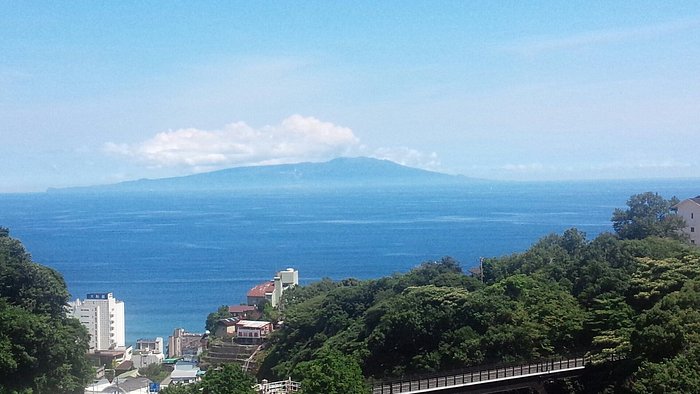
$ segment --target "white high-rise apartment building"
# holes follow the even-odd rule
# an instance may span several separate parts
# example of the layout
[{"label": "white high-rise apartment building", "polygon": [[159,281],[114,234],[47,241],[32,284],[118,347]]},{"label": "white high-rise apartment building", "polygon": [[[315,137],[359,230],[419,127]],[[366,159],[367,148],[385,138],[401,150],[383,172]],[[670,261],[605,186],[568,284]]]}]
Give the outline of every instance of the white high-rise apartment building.
[{"label": "white high-rise apartment building", "polygon": [[82,301],[78,299],[74,302],[69,302],[69,309],[68,314],[78,319],[87,329],[90,335],[90,351],[107,350],[119,347],[125,347],[125,324],[124,303],[114,298],[112,293],[88,293],[86,299]]}]

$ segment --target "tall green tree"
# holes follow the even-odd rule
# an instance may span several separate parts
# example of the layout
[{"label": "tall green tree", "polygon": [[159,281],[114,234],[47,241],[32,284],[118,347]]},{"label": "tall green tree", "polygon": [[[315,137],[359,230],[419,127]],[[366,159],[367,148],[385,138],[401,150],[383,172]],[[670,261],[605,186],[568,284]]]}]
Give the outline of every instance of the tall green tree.
[{"label": "tall green tree", "polygon": [[160,363],[154,363],[138,369],[139,375],[146,377],[154,382],[160,382],[164,380],[170,373],[170,371],[166,369],[164,365]]},{"label": "tall green tree", "polygon": [[680,258],[653,259],[647,258],[638,258],[639,264],[630,281],[630,294],[631,298],[630,303],[638,309],[647,309],[651,307],[658,301],[670,293],[680,290],[690,280],[700,277],[700,256],[696,255],[687,255]]},{"label": "tall green tree", "polygon": [[161,391],[162,394],[257,394],[253,388],[256,382],[254,378],[244,372],[239,364],[231,363],[229,364],[224,364],[218,367],[207,370],[202,381],[192,384],[182,385],[178,384],[169,386]]},{"label": "tall green tree", "polygon": [[685,225],[684,220],[679,216],[674,214],[670,209],[680,201],[675,197],[668,200],[664,198],[657,193],[647,192],[631,196],[627,202],[627,210],[615,209],[612,217],[613,227],[617,234],[623,239],[641,239],[652,236],[663,237],[677,238],[681,237],[680,231]]},{"label": "tall green tree", "polygon": [[160,394],[201,394],[199,382],[194,384],[172,384],[168,386],[161,389]]},{"label": "tall green tree", "polygon": [[59,273],[47,267],[34,263],[20,242],[10,237],[8,229],[0,228],[0,393],[81,393],[91,378],[92,370],[86,356],[89,338],[86,329],[75,319],[66,317],[64,307],[68,300],[68,293],[64,281]]},{"label": "tall green tree", "polygon": [[604,360],[613,355],[629,354],[631,347],[630,336],[633,330],[634,325],[633,321],[634,313],[633,309],[628,305],[622,297],[607,293],[593,300],[593,301],[584,326],[586,334],[592,337],[591,341],[590,352],[595,356],[597,360]]},{"label": "tall green tree", "polygon": [[232,315],[229,311],[229,307],[225,305],[221,305],[216,312],[209,313],[206,319],[205,325],[205,329],[210,331],[213,335],[216,329],[216,324],[218,320],[224,319],[232,317]]},{"label": "tall green tree", "polygon": [[225,364],[217,368],[208,370],[205,375],[201,383],[202,394],[256,394],[252,387],[256,383],[254,378],[242,371],[241,364]]},{"label": "tall green tree", "polygon": [[344,355],[337,351],[324,351],[315,359],[311,361],[300,363],[295,370],[294,375],[301,380],[301,389],[303,394],[365,394],[369,393],[369,389],[365,381],[359,364],[353,357]]},{"label": "tall green tree", "polygon": [[700,280],[696,279],[688,281],[681,290],[670,293],[637,318],[637,326],[632,336],[632,353],[641,363],[633,378],[633,392],[644,393],[660,393],[673,392],[677,393],[696,392],[700,384]]},{"label": "tall green tree", "polygon": [[[700,279],[700,252],[676,238],[679,221],[669,211],[675,200],[665,200],[652,192],[630,197],[628,210],[619,210],[613,215],[618,236],[605,232],[589,242],[584,233],[574,228],[545,236],[524,252],[486,260],[484,264],[484,282],[461,272],[460,265],[450,258],[425,263],[407,273],[366,281],[325,281],[291,290],[283,316],[286,325],[275,333],[258,377],[272,379],[298,376],[303,367],[320,375],[326,365],[318,365],[319,354],[334,350],[356,359],[366,377],[390,377],[447,370],[486,363],[529,360],[545,356],[588,351],[601,363],[563,392],[691,392],[698,386],[696,373],[684,374],[688,371],[700,371],[700,285],[692,284]],[[610,355],[627,355],[627,360],[614,364],[606,363]],[[308,383],[303,389],[327,392]]]}]

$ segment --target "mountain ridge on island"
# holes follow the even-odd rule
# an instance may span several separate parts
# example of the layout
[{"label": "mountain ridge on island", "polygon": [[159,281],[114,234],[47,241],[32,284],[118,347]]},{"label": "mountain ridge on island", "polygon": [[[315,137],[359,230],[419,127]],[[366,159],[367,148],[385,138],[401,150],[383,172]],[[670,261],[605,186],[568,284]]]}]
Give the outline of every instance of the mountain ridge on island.
[{"label": "mountain ridge on island", "polygon": [[184,176],[153,179],[142,179],[103,185],[61,188],[49,188],[47,192],[114,192],[161,191],[218,191],[283,188],[372,187],[391,186],[424,186],[461,185],[481,180],[460,175],[453,175],[410,167],[386,160],[364,157],[342,157],[325,162],[305,162],[289,164],[237,167]]}]

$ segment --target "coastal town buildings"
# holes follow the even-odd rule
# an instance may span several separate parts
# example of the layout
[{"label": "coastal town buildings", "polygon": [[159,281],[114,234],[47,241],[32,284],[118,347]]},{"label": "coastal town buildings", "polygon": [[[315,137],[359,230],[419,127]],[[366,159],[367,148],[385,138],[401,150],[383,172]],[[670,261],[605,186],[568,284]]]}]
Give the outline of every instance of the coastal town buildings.
[{"label": "coastal town buildings", "polygon": [[153,382],[145,377],[122,377],[114,379],[111,383],[107,378],[102,378],[93,382],[84,389],[84,394],[93,393],[146,394],[152,393],[149,388],[153,387]]},{"label": "coastal town buildings", "polygon": [[250,344],[262,343],[262,341],[268,338],[273,329],[272,323],[267,321],[261,321],[241,320],[236,323],[236,337],[238,342]]},{"label": "coastal town buildings", "polygon": [[168,358],[174,358],[186,356],[197,356],[203,351],[203,342],[204,334],[200,333],[191,333],[186,331],[182,328],[177,328],[169,338],[168,345]]},{"label": "coastal town buildings", "polygon": [[228,310],[232,317],[235,317],[241,319],[251,319],[254,315],[258,315],[256,307],[251,305],[231,305]]},{"label": "coastal town buildings", "polygon": [[133,349],[132,345],[127,347],[120,347],[110,350],[100,350],[92,351],[87,354],[88,358],[95,367],[119,365],[131,360],[133,353]]},{"label": "coastal town buildings", "polygon": [[236,323],[240,320],[235,317],[230,317],[232,318],[221,319],[217,321],[215,330],[214,335],[218,337],[229,337],[235,335]]},{"label": "coastal town buildings", "polygon": [[278,272],[272,281],[262,283],[252,288],[247,294],[247,304],[253,306],[258,306],[268,302],[274,307],[277,307],[284,291],[294,286],[298,285],[299,281],[298,271],[292,268],[288,268],[286,270]]},{"label": "coastal town buildings", "polygon": [[267,302],[272,302],[272,296],[274,292],[274,281],[269,281],[257,285],[250,289],[247,294],[247,301],[248,305],[253,306],[259,306]]},{"label": "coastal town buildings", "polygon": [[166,388],[172,385],[187,385],[201,381],[202,378],[206,372],[199,368],[197,361],[179,359],[181,360],[176,360],[171,363],[166,360],[166,362],[172,369],[168,377],[161,382],[158,389]]},{"label": "coastal town buildings", "polygon": [[700,245],[700,196],[696,197],[686,199],[677,204],[672,208],[677,214],[683,218],[687,226],[681,230],[688,235],[691,243],[696,245]]},{"label": "coastal town buildings", "polygon": [[144,352],[161,353],[162,355],[164,349],[163,338],[161,337],[157,337],[155,338],[150,338],[146,339],[142,338],[137,340],[136,345],[135,351]]},{"label": "coastal town buildings", "polygon": [[124,302],[114,298],[112,293],[88,293],[85,300],[76,299],[76,301],[68,303],[68,315],[77,318],[87,329],[90,336],[89,348],[91,352],[106,350],[112,350],[125,347],[125,325]]},{"label": "coastal town buildings", "polygon": [[157,338],[138,339],[136,343],[136,348],[131,360],[135,368],[142,368],[151,364],[159,364],[163,362],[164,358],[164,342],[162,337],[155,337]]}]

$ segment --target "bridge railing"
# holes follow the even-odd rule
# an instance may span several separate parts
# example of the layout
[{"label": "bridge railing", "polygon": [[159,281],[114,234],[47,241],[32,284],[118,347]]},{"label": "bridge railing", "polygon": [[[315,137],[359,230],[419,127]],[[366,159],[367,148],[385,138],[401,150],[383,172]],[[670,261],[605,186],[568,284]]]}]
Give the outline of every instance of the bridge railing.
[{"label": "bridge railing", "polygon": [[508,363],[494,364],[486,366],[479,366],[430,374],[416,375],[395,379],[371,382],[373,394],[392,394],[438,387],[447,387],[472,383],[491,381],[496,379],[511,378],[554,371],[585,367],[591,360],[591,356],[582,354],[563,357],[551,357],[534,362]]}]

